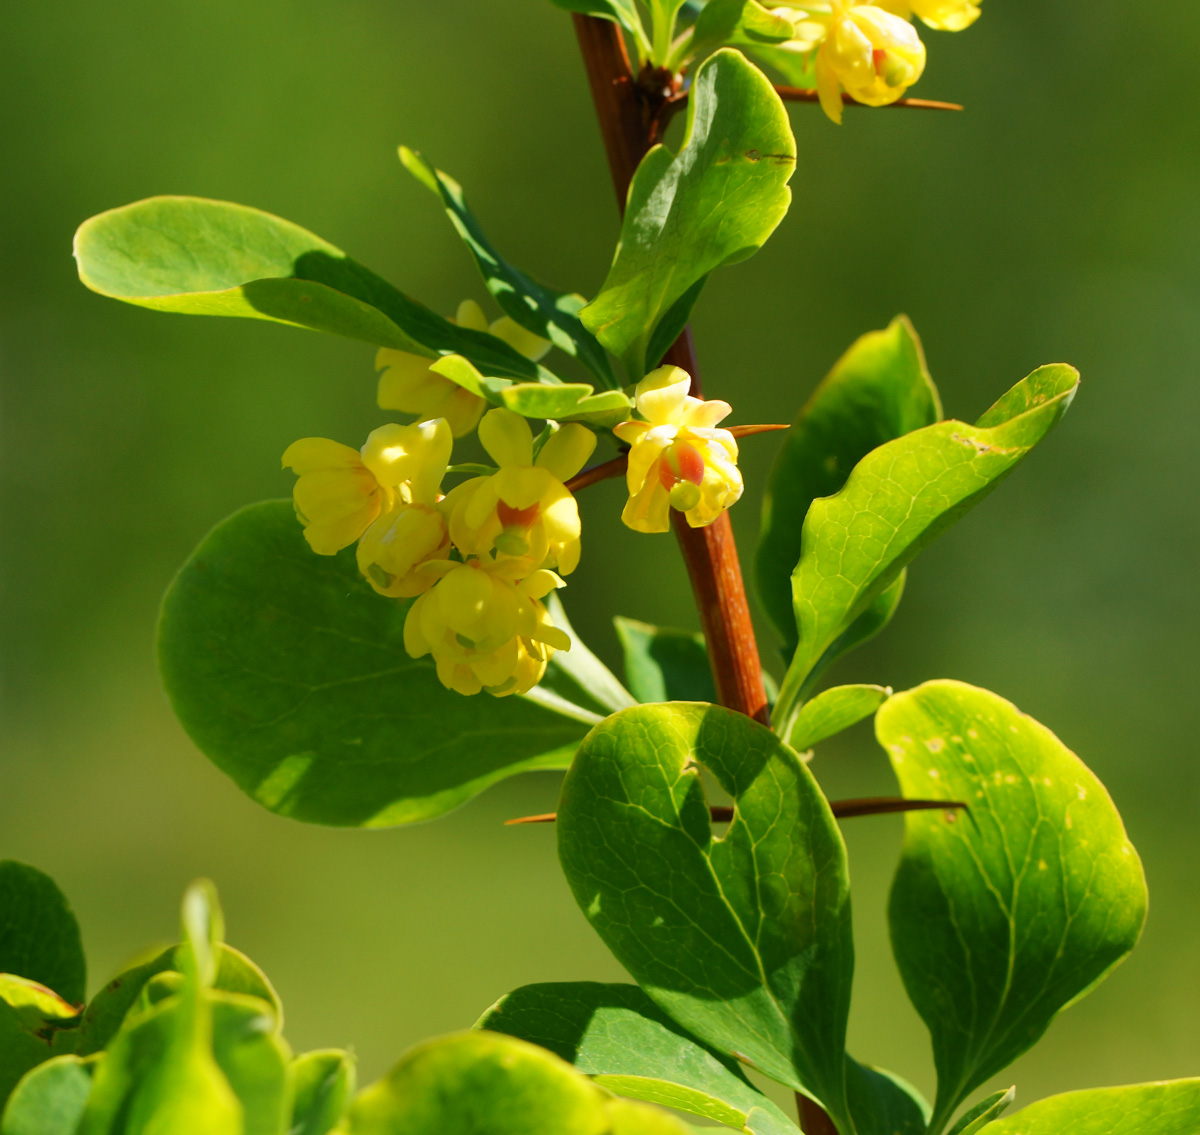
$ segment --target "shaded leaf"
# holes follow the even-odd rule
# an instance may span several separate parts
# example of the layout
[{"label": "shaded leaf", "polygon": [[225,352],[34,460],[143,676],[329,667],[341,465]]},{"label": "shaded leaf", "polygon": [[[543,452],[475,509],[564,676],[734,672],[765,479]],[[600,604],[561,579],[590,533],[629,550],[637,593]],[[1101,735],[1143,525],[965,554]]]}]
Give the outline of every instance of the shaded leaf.
[{"label": "shaded leaf", "polygon": [[81,281],[93,291],[142,307],[194,314],[256,318],[309,328],[432,357],[445,352],[460,353],[489,374],[537,380],[540,368],[495,336],[459,327],[415,301],[329,243],[293,223],[246,206],[194,197],[163,196],[151,198],[96,215],[78,228],[74,249]]},{"label": "shaded leaf", "polygon": [[[399,151],[401,161],[412,176],[441,199],[454,226],[472,253],[490,292],[504,312],[525,329],[551,342],[566,353],[579,358],[607,389],[618,385],[603,349],[578,318],[577,312],[585,302],[580,297],[556,292],[537,283],[503,259],[491,245],[466,203],[462,188],[455,180],[426,162],[419,153],[402,146]],[[559,415],[529,415],[554,418]]]},{"label": "shaded leaf", "polygon": [[684,701],[717,702],[715,686],[703,635],[669,628],[661,628],[617,615],[613,621],[623,650],[626,681],[633,696],[641,703]]},{"label": "shaded leaf", "polygon": [[805,704],[792,721],[788,732],[782,737],[796,752],[805,752],[818,743],[845,730],[875,713],[891,694],[890,688],[860,684],[834,687],[824,691]]},{"label": "shaded leaf", "polygon": [[742,1128],[750,1112],[761,1108],[754,1131],[759,1135],[796,1135],[796,1125],[748,1082],[736,1062],[711,1050],[670,1019],[638,986],[589,982],[532,984],[509,993],[481,1018],[477,1027],[514,1036],[546,1048],[615,1093],[673,1108]]},{"label": "shaded leaf", "polygon": [[1003,1113],[1015,1098],[1015,1086],[991,1094],[982,1101],[968,1110],[955,1124],[948,1135],[976,1135]]},{"label": "shaded leaf", "polygon": [[920,341],[907,318],[899,315],[886,330],[871,332],[859,338],[833,367],[799,413],[776,458],[765,490],[760,538],[755,561],[756,580],[764,608],[785,640],[785,652],[790,656],[798,641],[791,577],[800,559],[802,526],[813,500],[839,492],[857,463],[878,446],[938,421],[942,417],[939,397],[927,370]]},{"label": "shaded leaf", "polygon": [[918,1090],[906,1081],[892,1073],[859,1063],[847,1056],[847,1093],[857,1135],[925,1135],[930,1112],[928,1105]]},{"label": "shaded leaf", "polygon": [[1107,1135],[1191,1135],[1200,1130],[1200,1079],[1188,1079],[1066,1093],[1038,1101],[1010,1117],[997,1121],[986,1128],[988,1135]]},{"label": "shaded leaf", "polygon": [[1078,387],[1078,372],[1069,366],[1043,366],[1008,392],[973,426],[950,420],[907,434],[873,450],[856,465],[844,487],[835,495],[814,501],[804,522],[801,557],[792,577],[794,607],[800,640],[780,693],[779,720],[785,724],[799,708],[797,704],[809,675],[833,642],[891,584],[914,556],[999,484],[1063,416]]},{"label": "shaded leaf", "polygon": [[[652,999],[674,1020],[722,1053],[748,1063],[783,1083],[813,1093],[835,1118],[846,1119],[843,1049],[853,964],[845,849],[826,800],[799,758],[766,727],[716,705],[673,703],[625,709],[596,727],[584,741],[564,782],[557,823],[560,859],[577,902],[609,947]],[[714,838],[700,775],[702,765],[735,800],[734,813],[726,835]]]},{"label": "shaded leaf", "polygon": [[65,897],[51,878],[35,868],[12,860],[0,861],[0,973],[15,975],[46,986],[72,1005],[82,1004],[86,995],[86,963],[78,924]]},{"label": "shaded leaf", "polygon": [[540,688],[552,690],[571,703],[594,711],[599,717],[636,704],[634,697],[617,678],[583,642],[569,620],[557,593],[551,592],[544,601],[553,623],[568,634],[572,641],[571,651],[558,651],[552,658]]},{"label": "shaded leaf", "polygon": [[[689,96],[687,134],[677,157],[661,145],[652,149],[640,163],[632,181],[616,256],[601,291],[581,313],[583,324],[613,353],[623,358],[632,377],[639,378],[659,360],[646,357],[655,330],[674,305],[713,269],[748,258],[766,241],[786,212],[792,196],[786,184],[795,168],[796,150],[785,108],[766,78],[737,52],[727,48],[714,54],[696,73]],[[672,312],[673,323],[682,328],[687,313]]]},{"label": "shaded leaf", "polygon": [[356,1079],[355,1060],[349,1053],[340,1050],[331,1049],[313,1051],[297,1057],[293,1064],[294,1100],[290,1135],[327,1135],[342,1119],[354,1094]]},{"label": "shaded leaf", "polygon": [[75,1135],[91,1089],[94,1065],[71,1054],[46,1061],[27,1074],[12,1093],[0,1119],[0,1135]]},{"label": "shaded leaf", "polygon": [[562,767],[596,715],[558,701],[554,710],[526,698],[463,697],[440,686],[429,658],[414,660],[405,653],[401,636],[407,604],[379,596],[360,578],[352,548],[334,557],[319,557],[309,550],[288,500],[251,505],[216,527],[184,565],[164,600],[159,636],[160,666],[176,714],[196,744],[246,792],[272,811],[311,822],[375,827],[426,819],[449,810],[499,780],[530,768]]},{"label": "shaded leaf", "polygon": [[966,800],[970,813],[913,812],[906,815],[904,848],[888,905],[893,948],[908,994],[931,1032],[939,1083],[933,1130],[942,1127],[965,1096],[1033,1045],[1061,1010],[1088,992],[1132,949],[1140,934],[1147,902],[1142,867],[1104,786],[1050,731],[995,694],[957,682],[937,680],[892,697],[876,714],[877,737],[888,753],[904,795]]}]

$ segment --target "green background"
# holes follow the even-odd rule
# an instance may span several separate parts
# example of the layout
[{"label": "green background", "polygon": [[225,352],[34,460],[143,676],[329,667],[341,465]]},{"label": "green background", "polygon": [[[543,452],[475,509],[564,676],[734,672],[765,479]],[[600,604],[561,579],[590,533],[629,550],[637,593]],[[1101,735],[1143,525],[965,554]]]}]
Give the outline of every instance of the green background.
[{"label": "green background", "polygon": [[[461,181],[496,245],[548,284],[591,292],[604,277],[618,226],[568,17],[542,0],[214,0],[202,5],[60,2],[0,5],[0,105],[5,106],[0,186],[0,308],[3,720],[0,736],[0,853],[34,862],[61,881],[82,920],[94,987],[140,947],[172,937],[182,887],[201,873],[219,883],[233,941],[264,965],[283,993],[295,1045],[353,1044],[369,1080],[417,1039],[467,1025],[500,994],[527,981],[620,977],[559,876],[550,828],[503,829],[504,817],[553,808],[557,776],[520,778],[431,826],[367,833],[309,828],[262,812],[196,752],[172,718],[153,671],[155,607],[173,571],[211,525],[244,503],[290,491],[277,460],[289,441],[314,433],[356,444],[385,417],[374,407],[371,351],[362,345],[259,324],[157,315],[92,296],[75,281],[70,234],[90,214],[154,193],[191,193],[255,204],[313,229],[448,315],[463,296],[485,297],[466,252],[426,191],[403,174],[394,147],[409,143]],[[1063,425],[1000,491],[914,564],[907,596],[888,634],[838,667],[837,678],[905,686],[950,676],[995,689],[1052,727],[1109,785],[1147,866],[1153,905],[1143,945],[1100,991],[1066,1015],[1014,1072],[1021,1101],[1068,1088],[1195,1074],[1200,1063],[1200,936],[1196,672],[1200,645],[1196,436],[1200,436],[1200,155],[1194,62],[1200,52],[1200,9],[1186,0],[1146,7],[1103,0],[987,1],[979,24],[958,36],[926,32],[931,64],[915,94],[965,102],[964,115],[851,110],[838,130],[809,105],[792,110],[800,151],[792,214],[756,259],[714,277],[695,314],[707,390],[734,403],[736,422],[787,420],[852,338],[905,310],[916,322],[949,414],[972,418],[1039,363],[1070,361],[1085,383]],[[695,626],[671,538],[640,536],[619,526],[621,487],[610,482],[584,496],[584,560],[564,598],[578,629],[611,661],[616,642],[606,614]],[[900,841],[897,819],[848,822],[860,957],[850,1036],[855,1053],[932,1087],[928,1040],[904,997],[887,947],[883,903]],[[821,754],[813,767],[834,796],[891,790],[885,759],[863,726]],[[743,442],[747,495],[733,521],[749,550],[774,439]]]}]

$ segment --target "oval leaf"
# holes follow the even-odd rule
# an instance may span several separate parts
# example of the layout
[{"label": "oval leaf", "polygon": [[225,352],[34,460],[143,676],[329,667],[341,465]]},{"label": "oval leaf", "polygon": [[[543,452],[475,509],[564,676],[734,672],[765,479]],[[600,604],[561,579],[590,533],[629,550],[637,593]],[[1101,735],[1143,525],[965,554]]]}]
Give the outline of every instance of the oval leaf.
[{"label": "oval leaf", "polygon": [[354,1094],[356,1074],[354,1058],[347,1052],[332,1049],[314,1051],[298,1056],[292,1065],[294,1100],[290,1135],[328,1135],[342,1119]]},{"label": "oval leaf", "polygon": [[0,1135],[74,1135],[90,1094],[94,1065],[71,1054],[46,1061],[25,1076],[13,1092],[0,1119]]},{"label": "oval leaf", "polygon": [[987,1127],[988,1135],[1155,1135],[1191,1135],[1200,1130],[1200,1079],[1188,1079],[1067,1093],[1047,1098]]},{"label": "oval leaf", "polygon": [[804,522],[801,557],[792,577],[794,607],[800,639],[781,691],[778,718],[785,726],[797,709],[808,679],[832,643],[896,578],[917,553],[995,488],[1054,426],[1070,404],[1079,384],[1078,372],[1066,365],[1043,366],[1007,393],[973,426],[950,420],[912,432],[875,449],[858,463],[841,492],[813,503]]},{"label": "oval leaf", "polygon": [[862,684],[834,687],[823,692],[805,704],[799,714],[794,718],[789,731],[783,738],[798,752],[805,752],[818,743],[845,730],[875,713],[891,694],[890,688]]},{"label": "oval leaf", "polygon": [[86,995],[86,963],[78,924],[66,898],[51,878],[35,868],[13,860],[0,861],[0,973],[15,975],[45,986],[73,1005],[81,1005]]},{"label": "oval leaf", "polygon": [[769,237],[786,213],[792,196],[787,183],[795,169],[796,149],[786,110],[767,78],[738,52],[728,48],[714,54],[696,73],[689,97],[687,135],[677,157],[661,145],[651,150],[639,165],[632,181],[616,257],[599,295],[579,314],[584,324],[610,352],[623,358],[636,379],[658,363],[646,353],[658,325],[670,311],[678,332],[688,315],[671,309],[713,269],[749,258]]},{"label": "oval leaf", "polygon": [[764,607],[785,640],[785,653],[790,657],[798,642],[791,578],[801,555],[801,531],[812,501],[839,492],[857,463],[878,446],[941,420],[941,407],[937,391],[928,373],[920,340],[907,317],[897,316],[886,330],[869,332],[856,341],[821,382],[799,414],[774,461],[764,497],[761,533],[755,561],[756,580]]},{"label": "oval leaf", "polygon": [[159,637],[160,667],[176,714],[196,744],[246,792],[270,810],[302,820],[333,825],[383,826],[430,818],[455,807],[497,781],[530,768],[565,767],[573,747],[598,716],[557,699],[463,697],[440,686],[429,658],[414,660],[403,650],[402,629],[408,604],[378,596],[359,576],[352,548],[335,557],[318,557],[308,548],[289,501],[251,505],[215,528],[183,567],[164,600]]},{"label": "oval leaf", "polygon": [[[661,1009],[708,1044],[817,1099],[836,1117],[846,1115],[843,1049],[853,965],[848,882],[844,847],[827,802],[800,759],[767,728],[727,709],[703,704],[674,703],[625,709],[594,728],[581,746],[563,787],[557,822],[560,858],[576,900],[609,947]],[[700,775],[702,765],[736,801],[727,834],[714,838]]]},{"label": "oval leaf", "polygon": [[1142,866],[1103,784],[1050,731],[995,694],[957,682],[937,680],[892,697],[877,713],[876,729],[905,795],[966,800],[970,813],[914,812],[906,814],[904,849],[888,905],[893,947],[909,996],[931,1031],[939,1084],[932,1130],[939,1130],[967,1094],[1034,1044],[1061,1010],[1088,992],[1135,946],[1144,920],[1147,900]]}]

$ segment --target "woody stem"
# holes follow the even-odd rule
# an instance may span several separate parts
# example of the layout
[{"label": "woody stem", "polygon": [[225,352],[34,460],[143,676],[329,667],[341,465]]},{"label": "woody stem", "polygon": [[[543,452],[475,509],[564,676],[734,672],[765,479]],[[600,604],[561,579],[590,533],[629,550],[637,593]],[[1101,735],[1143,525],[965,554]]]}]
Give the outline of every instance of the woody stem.
[{"label": "woody stem", "polygon": [[[759,656],[735,542],[727,513],[705,528],[691,528],[680,512],[672,510],[674,528],[690,579],[706,639],[718,698],[723,705],[763,722],[768,722],[768,709]],[[618,202],[623,211],[630,182],[640,160],[659,138],[664,100],[650,86],[643,90],[633,73],[623,41],[614,22],[574,14],[574,20]],[[663,364],[680,366],[692,376],[692,394],[701,395],[698,363],[690,330],[686,328],[664,357]]]}]

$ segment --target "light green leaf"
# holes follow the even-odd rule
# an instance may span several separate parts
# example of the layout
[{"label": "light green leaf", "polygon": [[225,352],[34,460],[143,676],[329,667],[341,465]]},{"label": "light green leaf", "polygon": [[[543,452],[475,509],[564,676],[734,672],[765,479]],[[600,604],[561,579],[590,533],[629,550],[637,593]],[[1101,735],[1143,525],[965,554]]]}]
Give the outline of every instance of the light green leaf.
[{"label": "light green leaf", "polygon": [[27,1074],[19,1083],[6,1104],[0,1123],[0,1135],[75,1135],[91,1089],[94,1062],[67,1055],[48,1060]]},{"label": "light green leaf", "polygon": [[1073,1092],[1049,1097],[987,1127],[988,1135],[1140,1135],[1191,1135],[1200,1130],[1200,1078]]},{"label": "light green leaf", "polygon": [[788,732],[782,735],[785,741],[798,752],[804,753],[818,743],[845,730],[875,713],[891,694],[891,688],[860,684],[835,687],[824,691],[805,704],[792,721]]},{"label": "light green leaf", "polygon": [[342,1119],[354,1094],[356,1079],[355,1059],[348,1053],[341,1050],[330,1049],[313,1051],[297,1057],[292,1066],[294,1090],[294,1102],[290,1135],[327,1135]]},{"label": "light green leaf", "polygon": [[698,1129],[686,1125],[668,1112],[626,1099],[615,1099],[605,1102],[605,1117],[608,1123],[607,1135],[696,1135]]},{"label": "light green leaf", "polygon": [[441,199],[454,226],[472,253],[490,292],[504,312],[525,329],[551,342],[566,353],[578,358],[597,378],[602,386],[611,389],[618,385],[604,351],[579,320],[577,312],[585,302],[580,297],[556,292],[537,283],[503,259],[491,245],[466,203],[462,188],[455,180],[426,162],[419,153],[402,146],[399,151],[401,162],[412,175]]},{"label": "light green leaf", "polygon": [[334,557],[315,556],[305,542],[289,501],[251,505],[215,528],[183,567],[165,598],[159,633],[160,667],[175,711],[195,743],[245,791],[270,810],[309,822],[376,827],[430,818],[451,809],[501,779],[531,768],[563,767],[596,715],[565,704],[552,709],[527,698],[464,697],[439,685],[430,659],[413,660],[404,651],[401,633],[408,604],[376,595],[359,576],[352,548]]},{"label": "light green leaf", "polygon": [[559,651],[552,657],[545,676],[539,688],[551,690],[571,703],[593,711],[600,717],[637,704],[635,699],[617,678],[583,642],[571,624],[557,594],[552,591],[544,601],[553,623],[568,634],[573,642],[570,651]]},{"label": "light green leaf", "polygon": [[957,682],[937,680],[892,697],[876,714],[876,734],[890,757],[903,794],[966,801],[970,812],[913,812],[906,815],[904,849],[888,905],[893,948],[909,995],[931,1032],[939,1084],[932,1132],[941,1131],[962,1098],[1034,1044],[1061,1010],[1088,992],[1135,946],[1144,920],[1147,900],[1142,866],[1103,784],[1050,731],[995,694]]},{"label": "light green leaf", "polygon": [[626,679],[633,696],[641,703],[680,701],[718,702],[714,682],[703,635],[669,628],[663,628],[618,616],[613,620],[623,652]]},{"label": "light green leaf", "polygon": [[504,1135],[608,1135],[603,1093],[556,1056],[511,1037],[476,1030],[427,1043],[411,1051],[387,1076],[361,1093],[350,1108],[347,1126],[348,1135]]},{"label": "light green leaf", "polygon": [[73,1005],[82,1004],[86,995],[86,963],[78,925],[65,897],[51,878],[33,867],[11,860],[0,861],[0,973],[18,976],[45,986]]},{"label": "light green leaf", "polygon": [[1002,1114],[1012,1102],[1015,1097],[1015,1086],[1005,1091],[1001,1090],[993,1093],[963,1114],[950,1131],[948,1135],[976,1135]]},{"label": "light green leaf", "polygon": [[855,466],[876,447],[941,420],[941,407],[937,392],[927,370],[920,341],[907,318],[899,315],[886,330],[870,332],[858,339],[833,367],[799,413],[774,462],[765,493],[760,538],[755,565],[756,580],[764,608],[784,638],[786,654],[791,655],[798,641],[791,578],[801,556],[802,526],[814,499],[833,495],[843,487]]},{"label": "light green leaf", "polygon": [[747,55],[759,65],[776,71],[785,85],[811,90],[816,88],[815,64],[816,51],[797,52],[788,45],[778,44],[747,44],[745,48]]},{"label": "light green leaf", "polygon": [[217,1063],[241,1105],[243,1116],[242,1135],[289,1135],[293,1101],[289,1070],[291,1053],[279,1034],[278,1023],[267,1002],[243,995],[214,992],[208,995],[212,1009],[213,1049]]},{"label": "light green leaf", "polygon": [[741,1128],[754,1108],[762,1109],[754,1131],[760,1135],[798,1135],[796,1125],[749,1083],[735,1061],[708,1048],[667,1017],[639,987],[630,985],[575,982],[529,985],[511,992],[482,1016],[476,1027],[515,1036],[548,1049],[615,1093],[673,1108]]},{"label": "light green leaf", "polygon": [[611,20],[617,23],[633,36],[642,53],[647,55],[650,45],[635,0],[550,0],[554,5],[564,10]]},{"label": "light green leaf", "polygon": [[814,501],[804,522],[801,558],[792,576],[793,600],[800,640],[781,692],[778,719],[787,725],[811,672],[831,645],[896,578],[917,553],[995,488],[1054,426],[1070,404],[1079,384],[1078,371],[1064,365],[1041,367],[1002,397],[974,426],[951,420],[909,433],[873,450],[856,465],[844,487],[836,495]]},{"label": "light green leaf", "polygon": [[861,1064],[847,1056],[847,1092],[857,1135],[925,1135],[930,1109],[918,1090],[902,1078],[884,1070]]},{"label": "light green leaf", "polygon": [[[673,703],[624,710],[597,726],[584,741],[564,782],[557,819],[560,859],[576,900],[605,942],[651,998],[674,1020],[720,1052],[746,1062],[780,1082],[812,1093],[835,1118],[845,1122],[844,1041],[853,965],[849,895],[844,846],[825,798],[796,754],[765,727],[730,710],[703,704]],[[734,814],[726,835],[714,838],[700,774],[702,765],[735,800]]]},{"label": "light green leaf", "polygon": [[[613,353],[623,358],[632,377],[639,378],[660,360],[646,356],[656,328],[680,298],[715,268],[747,259],[765,242],[786,213],[792,195],[786,185],[795,168],[796,150],[786,111],[767,79],[738,52],[727,48],[714,54],[696,73],[689,99],[687,133],[678,157],[661,145],[651,150],[639,165],[632,182],[616,255],[602,290],[580,314],[584,325]],[[673,319],[681,327],[687,316],[676,311]]]},{"label": "light green leaf", "polygon": [[743,46],[780,43],[792,39],[795,33],[792,20],[776,14],[754,0],[710,0],[695,22],[690,52],[703,56],[723,45]]},{"label": "light green leaf", "polygon": [[86,221],[76,233],[74,249],[81,281],[93,291],[136,305],[166,311],[263,319],[327,332],[432,357],[447,352],[464,355],[489,374],[537,380],[540,368],[493,335],[458,327],[412,299],[326,241],[292,223],[259,210],[235,204],[192,197],[155,197],[102,213]]},{"label": "light green leaf", "polygon": [[610,390],[594,395],[592,386],[585,384],[514,383],[499,391],[502,405],[528,418],[562,420],[584,420],[614,424],[630,417],[632,401],[620,390]]}]

